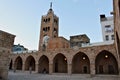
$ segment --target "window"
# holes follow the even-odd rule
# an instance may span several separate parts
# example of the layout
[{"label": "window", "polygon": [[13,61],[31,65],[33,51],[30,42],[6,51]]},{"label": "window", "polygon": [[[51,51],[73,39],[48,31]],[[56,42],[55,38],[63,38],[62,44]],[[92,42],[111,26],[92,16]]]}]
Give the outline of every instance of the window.
[{"label": "window", "polygon": [[54,38],[56,38],[56,35],[54,35]]},{"label": "window", "polygon": [[44,22],[46,22],[45,18],[43,21]]},{"label": "window", "polygon": [[50,22],[50,18],[48,18],[48,22]]},{"label": "window", "polygon": [[58,29],[54,28],[54,31],[57,32],[57,30]]},{"label": "window", "polygon": [[46,27],[45,28],[44,26],[43,31],[46,32],[50,30],[50,26]]},{"label": "window", "polygon": [[43,27],[43,31],[46,32],[47,30],[46,26],[44,29]]},{"label": "window", "polygon": [[50,30],[50,26],[46,27],[48,32]]},{"label": "window", "polygon": [[106,41],[110,40],[109,39],[109,36],[107,34],[105,37]]},{"label": "window", "polygon": [[57,29],[55,27],[53,31],[55,33],[57,33]]},{"label": "window", "polygon": [[111,25],[106,25],[105,28],[105,32],[109,33],[112,32],[113,32],[113,27],[112,29]]},{"label": "window", "polygon": [[55,19],[54,20],[54,21],[57,25],[58,21]]},{"label": "window", "polygon": [[48,19],[43,19],[44,24],[45,23],[50,22],[50,18],[46,18]]},{"label": "window", "polygon": [[114,35],[111,35],[111,40],[114,40]]},{"label": "window", "polygon": [[47,21],[47,19],[44,19],[43,22],[46,23]]}]

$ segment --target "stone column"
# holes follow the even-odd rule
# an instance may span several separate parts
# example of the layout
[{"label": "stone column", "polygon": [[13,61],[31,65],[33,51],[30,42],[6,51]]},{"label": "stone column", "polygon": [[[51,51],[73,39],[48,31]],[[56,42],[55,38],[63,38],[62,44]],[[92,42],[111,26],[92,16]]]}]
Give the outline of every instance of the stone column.
[{"label": "stone column", "polygon": [[22,67],[22,71],[25,71],[25,63],[23,61]]},{"label": "stone column", "polygon": [[14,68],[14,61],[12,64],[12,71]]},{"label": "stone column", "polygon": [[16,66],[14,61],[13,64],[13,72],[16,72]]},{"label": "stone column", "polygon": [[90,64],[90,73],[91,77],[95,75],[96,70],[95,69],[95,64],[96,63],[92,62]]},{"label": "stone column", "polygon": [[39,64],[38,63],[34,64],[36,65],[35,70],[36,73],[38,73],[39,68]]},{"label": "stone column", "polygon": [[119,65],[118,68],[118,73],[120,77],[120,63],[117,65]]},{"label": "stone column", "polygon": [[53,64],[51,63],[49,63],[49,74],[52,74],[53,72]]},{"label": "stone column", "polygon": [[[118,57],[118,71],[120,77],[120,57]],[[118,56],[119,56],[119,55],[118,54]]]},{"label": "stone column", "polygon": [[70,63],[68,63],[68,74],[71,75],[72,73],[72,64]]}]

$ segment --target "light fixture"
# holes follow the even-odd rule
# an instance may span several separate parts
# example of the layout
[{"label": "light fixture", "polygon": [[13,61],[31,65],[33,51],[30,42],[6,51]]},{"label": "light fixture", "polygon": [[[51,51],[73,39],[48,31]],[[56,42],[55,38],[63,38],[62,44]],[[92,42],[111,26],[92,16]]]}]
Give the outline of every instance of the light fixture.
[{"label": "light fixture", "polygon": [[83,61],[84,60],[87,58],[83,57]]},{"label": "light fixture", "polygon": [[64,58],[65,61],[68,59]]},{"label": "light fixture", "polygon": [[105,55],[105,58],[108,58],[108,55]]}]

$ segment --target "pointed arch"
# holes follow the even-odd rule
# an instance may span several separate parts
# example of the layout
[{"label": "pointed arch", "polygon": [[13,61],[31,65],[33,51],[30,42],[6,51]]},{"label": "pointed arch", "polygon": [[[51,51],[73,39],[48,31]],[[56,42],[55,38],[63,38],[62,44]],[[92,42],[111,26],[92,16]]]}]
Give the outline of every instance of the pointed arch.
[{"label": "pointed arch", "polygon": [[56,55],[53,60],[53,72],[56,73],[67,73],[67,58],[62,54],[60,53]]},{"label": "pointed arch", "polygon": [[34,72],[35,70],[35,61],[34,57],[30,55],[30,56],[27,57],[25,63],[25,70],[29,70],[30,68],[31,67]]},{"label": "pointed arch", "polygon": [[44,56],[41,56],[38,63],[39,63],[39,65],[38,72],[41,73],[49,73],[49,60],[47,56],[43,55]]},{"label": "pointed arch", "polygon": [[22,68],[23,62],[21,57],[19,56],[18,56],[15,61],[15,64],[14,65],[16,70],[22,70]]},{"label": "pointed arch", "polygon": [[100,52],[96,57],[95,62],[96,74],[118,74],[118,64],[116,59],[113,54],[108,51],[104,50]]},{"label": "pointed arch", "polygon": [[85,53],[80,52],[75,55],[74,56],[72,60],[72,73],[83,74],[89,74],[90,72],[90,61],[88,57]]}]

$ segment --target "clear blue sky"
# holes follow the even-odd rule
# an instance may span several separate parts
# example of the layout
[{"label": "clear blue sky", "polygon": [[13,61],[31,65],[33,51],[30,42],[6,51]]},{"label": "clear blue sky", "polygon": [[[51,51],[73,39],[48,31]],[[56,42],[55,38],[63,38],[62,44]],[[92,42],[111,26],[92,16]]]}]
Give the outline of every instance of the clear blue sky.
[{"label": "clear blue sky", "polygon": [[47,12],[50,6],[50,2],[53,2],[53,8],[54,12],[59,18],[59,35],[64,37],[68,39],[69,41],[69,36],[77,35],[82,34],[87,34],[90,39],[91,39],[91,43],[96,42],[101,42],[102,40],[102,34],[100,22],[99,17],[100,14],[105,14],[110,17],[110,13],[113,9],[112,0],[0,0],[0,30],[2,30],[13,34],[16,35],[15,42],[15,44],[19,44],[23,45],[29,49],[36,50],[38,49],[40,26],[41,20],[41,16],[47,14]]}]

